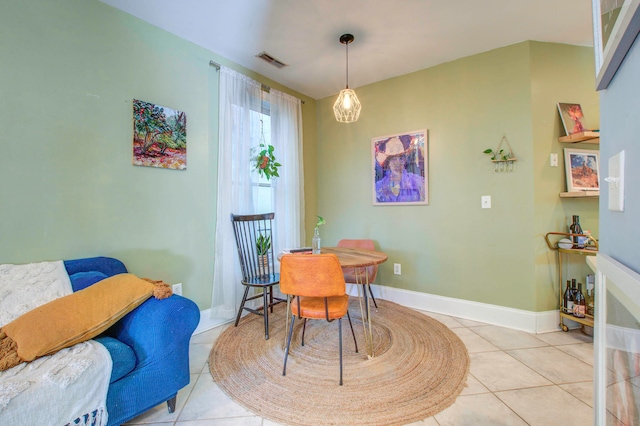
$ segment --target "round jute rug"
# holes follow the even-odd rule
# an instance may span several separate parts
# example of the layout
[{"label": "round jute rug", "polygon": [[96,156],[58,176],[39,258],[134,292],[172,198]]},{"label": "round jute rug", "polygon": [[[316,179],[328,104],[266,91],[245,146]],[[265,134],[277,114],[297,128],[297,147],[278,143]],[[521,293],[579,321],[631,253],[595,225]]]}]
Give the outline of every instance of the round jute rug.
[{"label": "round jute rug", "polygon": [[462,341],[444,325],[426,315],[384,300],[377,300],[379,310],[372,309],[374,358],[367,357],[359,305],[356,298],[351,298],[350,311],[360,352],[356,354],[348,320],[343,319],[344,386],[339,385],[338,321],[313,320],[307,323],[304,346],[300,345],[302,321],[296,320],[287,367],[287,376],[282,376],[285,336],[285,304],[277,305],[270,317],[270,339],[265,341],[263,319],[256,315],[246,315],[237,327],[230,326],[216,341],[209,358],[210,370],[214,380],[225,393],[241,405],[260,416],[284,425],[400,425],[426,419],[450,406],[465,386],[469,365],[468,353]]}]

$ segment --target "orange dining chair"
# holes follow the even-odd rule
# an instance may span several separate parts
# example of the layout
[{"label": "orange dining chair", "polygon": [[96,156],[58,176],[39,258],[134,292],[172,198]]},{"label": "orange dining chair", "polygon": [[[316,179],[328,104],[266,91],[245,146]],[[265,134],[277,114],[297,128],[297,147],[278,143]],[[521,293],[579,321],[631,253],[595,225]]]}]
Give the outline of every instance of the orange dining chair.
[{"label": "orange dining chair", "polygon": [[[239,322],[244,310],[264,317],[265,339],[269,340],[269,310],[273,313],[273,305],[287,300],[279,298],[273,296],[273,287],[279,283],[279,274],[275,272],[275,263],[272,232],[273,226],[274,213],[250,215],[238,215],[230,214],[242,273],[241,283],[245,286],[244,294],[236,316],[235,327]],[[255,309],[245,306],[247,302],[258,298],[263,298],[263,307]],[[248,297],[250,288],[261,289],[259,293]]]},{"label": "orange dining chair", "polygon": [[[359,280],[359,284],[362,284],[365,292],[368,287],[369,293],[377,310],[378,307],[376,301],[371,289],[370,284],[373,283],[377,275],[378,265],[375,265],[366,267],[366,275],[360,274]],[[338,242],[337,247],[352,248],[360,248],[370,250],[375,250],[375,248],[373,240],[367,239],[343,239]],[[346,268],[343,270],[346,283],[354,284],[358,282],[355,268]]]},{"label": "orange dining chair", "polygon": [[355,335],[348,310],[349,297],[346,293],[346,286],[340,262],[335,254],[299,255],[282,255],[280,273],[280,288],[281,292],[290,296],[291,320],[284,357],[283,376],[286,376],[286,368],[295,319],[304,319],[301,343],[304,347],[304,337],[307,319],[324,319],[330,322],[338,318],[340,371],[340,385],[343,384],[342,339],[342,318],[347,315],[354,340],[356,353],[358,350]]}]

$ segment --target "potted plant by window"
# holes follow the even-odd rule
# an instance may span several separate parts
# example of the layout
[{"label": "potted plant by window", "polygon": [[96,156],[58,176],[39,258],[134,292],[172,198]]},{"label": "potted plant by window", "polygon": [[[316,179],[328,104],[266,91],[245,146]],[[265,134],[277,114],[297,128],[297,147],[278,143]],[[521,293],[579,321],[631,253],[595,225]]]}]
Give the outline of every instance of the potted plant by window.
[{"label": "potted plant by window", "polygon": [[282,165],[276,161],[276,158],[273,152],[275,148],[271,145],[267,145],[262,143],[259,146],[261,150],[255,158],[255,168],[261,176],[266,178],[268,181],[272,178],[279,177],[278,168]]},{"label": "potted plant by window", "polygon": [[260,120],[261,133],[259,146],[251,148],[252,156],[252,161],[254,164],[254,169],[258,172],[261,177],[264,177],[268,180],[279,177],[278,169],[281,165],[276,159],[274,152],[274,146],[267,143],[264,134],[264,122]]},{"label": "potted plant by window", "polygon": [[271,237],[260,234],[256,240],[256,249],[258,257],[258,263],[262,273],[266,275],[268,268],[268,258],[267,254],[271,246]]}]

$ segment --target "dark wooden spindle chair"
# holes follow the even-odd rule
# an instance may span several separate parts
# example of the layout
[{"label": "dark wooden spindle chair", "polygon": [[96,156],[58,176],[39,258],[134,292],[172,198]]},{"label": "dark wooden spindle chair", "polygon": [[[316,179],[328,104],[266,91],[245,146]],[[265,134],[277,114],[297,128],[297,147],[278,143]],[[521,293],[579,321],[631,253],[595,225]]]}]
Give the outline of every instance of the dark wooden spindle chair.
[{"label": "dark wooden spindle chair", "polygon": [[[242,283],[246,288],[236,317],[235,326],[237,326],[244,310],[264,317],[265,339],[269,340],[269,309],[273,314],[273,305],[287,300],[274,297],[272,288],[280,282],[280,275],[275,272],[275,263],[273,243],[273,226],[274,212],[265,214],[245,215],[231,215],[234,232],[242,274]],[[263,306],[256,309],[245,306],[247,302],[258,298],[263,298]],[[250,288],[258,288],[262,291],[249,297]]]}]

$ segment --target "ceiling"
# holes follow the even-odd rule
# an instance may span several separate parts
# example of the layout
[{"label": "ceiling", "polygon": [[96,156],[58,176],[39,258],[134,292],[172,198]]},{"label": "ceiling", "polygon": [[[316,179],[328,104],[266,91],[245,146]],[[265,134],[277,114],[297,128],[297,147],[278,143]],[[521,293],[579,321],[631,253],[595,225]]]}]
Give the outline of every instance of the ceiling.
[{"label": "ceiling", "polygon": [[[346,1],[326,0],[100,0],[122,10],[310,97],[318,99],[335,94],[346,85],[346,49],[338,40],[343,33],[352,33],[356,40],[349,46],[349,87],[354,88],[426,68],[463,57],[528,40],[563,43],[586,46],[593,46],[591,0],[353,0]],[[279,69],[255,56],[264,51],[289,66]]]}]

